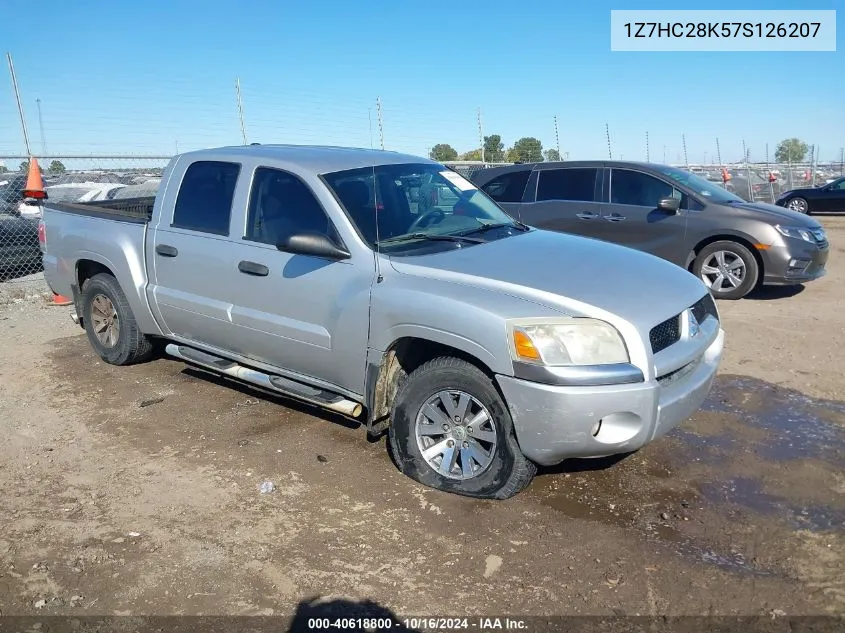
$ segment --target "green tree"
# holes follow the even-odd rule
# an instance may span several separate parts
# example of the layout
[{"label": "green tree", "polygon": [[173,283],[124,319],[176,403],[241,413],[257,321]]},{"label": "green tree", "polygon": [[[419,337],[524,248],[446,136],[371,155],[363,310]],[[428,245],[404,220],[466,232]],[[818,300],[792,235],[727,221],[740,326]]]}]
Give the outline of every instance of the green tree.
[{"label": "green tree", "polygon": [[62,162],[57,160],[53,160],[50,164],[48,168],[48,172],[58,173],[62,173],[66,172],[66,168]]},{"label": "green tree", "polygon": [[484,136],[484,159],[488,162],[501,162],[505,159],[504,145],[499,135]]},{"label": "green tree", "polygon": [[555,149],[549,149],[544,152],[545,160],[550,162],[555,161],[559,161],[561,160],[559,152]]},{"label": "green tree", "polygon": [[508,161],[513,162],[531,163],[543,161],[543,153],[541,141],[533,137],[523,137],[514,143],[514,146],[508,151]]},{"label": "green tree", "polygon": [[460,160],[467,161],[482,161],[481,150],[480,148],[466,152],[460,156]]},{"label": "green tree", "polygon": [[6,165],[0,165],[0,174],[8,172],[8,169],[4,166]]},{"label": "green tree", "polygon": [[778,145],[775,152],[775,160],[782,163],[789,162],[802,162],[805,158],[809,150],[809,145],[797,138],[783,139]]},{"label": "green tree", "polygon": [[458,152],[449,144],[440,143],[435,145],[430,151],[429,156],[432,160],[441,161],[452,161],[458,159]]},{"label": "green tree", "polygon": [[26,161],[22,161],[20,165],[19,170],[23,172],[28,172],[29,168],[29,162],[27,159]]}]

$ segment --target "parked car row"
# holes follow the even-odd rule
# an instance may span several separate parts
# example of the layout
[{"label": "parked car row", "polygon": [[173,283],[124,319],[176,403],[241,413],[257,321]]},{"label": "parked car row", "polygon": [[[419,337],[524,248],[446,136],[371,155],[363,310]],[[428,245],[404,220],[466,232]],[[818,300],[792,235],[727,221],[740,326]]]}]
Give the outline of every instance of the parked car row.
[{"label": "parked car row", "polygon": [[[42,206],[34,201],[25,199],[23,193],[26,182],[26,174],[18,173],[0,174],[0,277],[33,273],[41,269],[41,253],[38,247],[37,220],[41,217]],[[161,179],[135,174],[106,173],[69,173],[45,178],[45,190],[49,200],[69,202],[90,202],[119,199],[155,194]]]},{"label": "parked car row", "polygon": [[[761,284],[782,285],[806,283],[823,275],[830,247],[824,230],[818,222],[797,211],[768,204],[747,202],[719,185],[681,169],[657,164],[614,161],[575,161],[569,162],[525,164],[486,169],[475,173],[472,180],[512,216],[531,226],[612,242],[657,255],[696,274],[718,299],[739,299]],[[825,194],[832,190],[827,187],[819,189]],[[644,286],[652,281],[644,278]]]},{"label": "parked car row", "polygon": [[36,220],[21,216],[21,210],[24,205],[23,191],[26,183],[26,176],[22,174],[0,174],[0,282],[10,275],[18,276],[23,268],[24,274],[40,268],[41,261]]}]

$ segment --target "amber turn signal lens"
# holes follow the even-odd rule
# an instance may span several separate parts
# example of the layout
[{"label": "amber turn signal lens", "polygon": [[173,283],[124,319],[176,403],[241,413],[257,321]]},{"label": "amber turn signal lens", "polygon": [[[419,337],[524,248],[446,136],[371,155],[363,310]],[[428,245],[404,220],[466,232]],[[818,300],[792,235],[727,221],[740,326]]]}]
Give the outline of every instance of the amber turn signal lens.
[{"label": "amber turn signal lens", "polygon": [[516,353],[519,357],[531,360],[540,360],[541,358],[539,352],[529,337],[523,331],[516,330],[513,335]]}]

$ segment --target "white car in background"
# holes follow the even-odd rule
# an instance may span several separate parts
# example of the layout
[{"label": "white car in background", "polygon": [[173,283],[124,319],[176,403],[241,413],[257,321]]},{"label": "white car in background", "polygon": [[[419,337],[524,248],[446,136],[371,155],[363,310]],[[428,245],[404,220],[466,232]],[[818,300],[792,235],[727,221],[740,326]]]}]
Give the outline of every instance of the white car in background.
[{"label": "white car in background", "polygon": [[126,186],[114,192],[112,199],[122,199],[148,197],[154,197],[156,194],[161,182],[161,178],[151,178],[143,182]]},{"label": "white car in background", "polygon": [[[120,183],[77,182],[79,183],[67,183],[45,186],[48,200],[64,202],[91,202],[112,199],[118,190],[126,186]],[[41,218],[41,206],[37,204],[29,204],[25,199],[18,207],[21,217],[36,218]]]}]

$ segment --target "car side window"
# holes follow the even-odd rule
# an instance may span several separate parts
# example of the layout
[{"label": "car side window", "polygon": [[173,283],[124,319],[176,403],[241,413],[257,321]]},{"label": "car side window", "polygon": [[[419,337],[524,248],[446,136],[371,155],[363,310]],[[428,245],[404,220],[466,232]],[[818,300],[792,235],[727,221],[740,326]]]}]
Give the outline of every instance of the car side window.
[{"label": "car side window", "polygon": [[598,172],[598,168],[564,168],[560,169],[547,169],[539,171],[539,177],[536,200],[540,201],[553,200],[578,201],[586,201],[591,202],[595,201],[595,185]]},{"label": "car side window", "polygon": [[187,168],[178,193],[171,227],[181,228],[218,235],[228,235],[234,192],[241,166],[237,163],[214,161],[196,161]]},{"label": "car side window", "polygon": [[845,190],[845,179],[842,179],[837,182],[833,183],[831,189],[838,190],[842,191]]},{"label": "car side window", "polygon": [[335,242],[340,241],[333,226],[323,208],[307,185],[294,175],[278,169],[260,167],[255,170],[249,201],[246,228],[244,239],[272,245],[276,245],[295,234],[306,233],[315,233],[327,236]]},{"label": "car side window", "polygon": [[531,171],[531,169],[509,172],[493,179],[482,187],[483,191],[494,200],[498,202],[521,202],[523,198],[524,193]]},{"label": "car side window", "polygon": [[610,200],[612,204],[634,205],[656,208],[660,198],[675,197],[681,199],[681,208],[687,208],[688,203],[687,196],[666,182],[645,173],[623,169],[612,169],[611,173],[610,194]]}]

